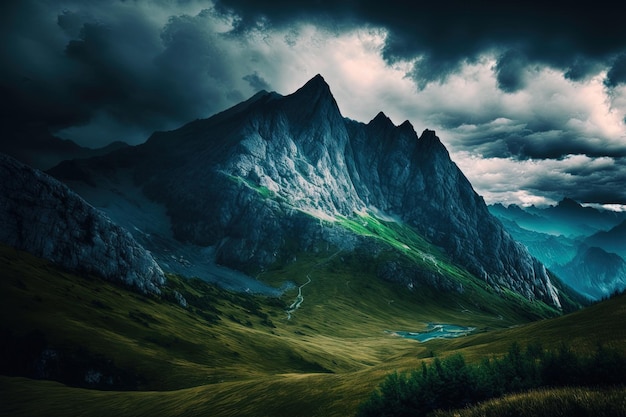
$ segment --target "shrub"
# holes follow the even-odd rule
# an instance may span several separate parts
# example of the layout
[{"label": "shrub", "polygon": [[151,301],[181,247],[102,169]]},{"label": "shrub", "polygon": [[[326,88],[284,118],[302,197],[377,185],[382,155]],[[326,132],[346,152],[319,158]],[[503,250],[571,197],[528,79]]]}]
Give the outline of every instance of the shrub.
[{"label": "shrub", "polygon": [[429,365],[422,363],[422,368],[407,374],[393,373],[385,379],[374,393],[360,406],[357,416],[362,417],[387,416],[424,416],[435,410],[447,410],[465,407],[478,402],[508,394],[543,387],[570,386],[602,386],[622,384],[626,383],[626,359],[617,351],[599,346],[592,356],[580,356],[564,345],[555,350],[545,351],[539,344],[530,344],[524,352],[515,342],[503,358],[484,359],[479,365],[468,365],[460,354],[441,360],[437,358]]}]

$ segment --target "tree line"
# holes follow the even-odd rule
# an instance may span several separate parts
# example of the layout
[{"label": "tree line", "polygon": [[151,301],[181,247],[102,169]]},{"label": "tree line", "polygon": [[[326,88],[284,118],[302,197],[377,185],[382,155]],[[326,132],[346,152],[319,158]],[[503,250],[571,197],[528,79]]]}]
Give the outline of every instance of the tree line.
[{"label": "tree line", "polygon": [[599,387],[626,384],[626,358],[617,350],[598,346],[594,352],[587,355],[576,353],[563,343],[558,349],[546,350],[538,344],[530,344],[523,350],[519,344],[514,343],[502,358],[486,358],[477,364],[468,364],[462,355],[457,354],[444,359],[435,358],[431,364],[422,363],[421,368],[408,373],[394,373],[388,376],[359,408],[358,417],[424,416],[433,411],[441,409],[447,410],[461,408],[489,399],[509,394],[543,387],[588,386]]}]

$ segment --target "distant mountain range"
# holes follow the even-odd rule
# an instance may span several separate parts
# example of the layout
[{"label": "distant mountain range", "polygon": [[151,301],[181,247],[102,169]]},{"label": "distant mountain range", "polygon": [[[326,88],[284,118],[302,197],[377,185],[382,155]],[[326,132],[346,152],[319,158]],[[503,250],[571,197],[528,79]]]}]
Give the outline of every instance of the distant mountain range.
[{"label": "distant mountain range", "polygon": [[547,208],[510,206],[506,207],[500,204],[489,206],[490,212],[500,219],[506,228],[516,240],[524,244],[532,254],[540,260],[568,284],[591,299],[599,299],[626,288],[626,213],[603,210],[583,206],[572,199],[566,198],[556,205]]},{"label": "distant mountain range", "polygon": [[584,241],[586,245],[599,247],[604,249],[607,251],[615,253],[626,259],[626,219],[619,224],[612,228],[606,231],[600,231],[586,238]]},{"label": "distant mountain range", "polygon": [[125,142],[117,141],[104,147],[93,149],[81,146],[70,140],[60,138],[51,134],[45,126],[39,125],[25,124],[17,126],[13,124],[6,124],[0,128],[0,134],[2,138],[0,142],[0,151],[21,161],[32,167],[43,170],[51,168],[63,161],[79,158],[86,158],[105,154],[128,146]]},{"label": "distant mountain range", "polygon": [[[191,267],[194,274],[202,274],[202,268],[193,269],[199,262],[207,266],[211,261],[252,275],[294,260],[302,253],[342,251],[368,253],[382,278],[403,282],[410,288],[425,283],[463,291],[461,283],[441,267],[444,263],[461,266],[496,291],[507,289],[557,307],[561,305],[559,291],[543,265],[521,245],[515,242],[489,211],[433,131],[426,130],[418,136],[408,121],[396,127],[382,112],[366,125],[343,117],[325,80],[319,74],[290,96],[263,91],[235,107],[207,119],[194,121],[174,131],[155,133],[142,145],[120,149],[103,156],[64,162],[49,171],[132,232],[137,239],[153,253],[164,269],[181,269],[181,263]],[[425,246],[419,249],[407,240],[364,228],[368,221],[401,227],[423,239]],[[396,254],[392,260],[379,256],[381,249],[391,247]]]}]

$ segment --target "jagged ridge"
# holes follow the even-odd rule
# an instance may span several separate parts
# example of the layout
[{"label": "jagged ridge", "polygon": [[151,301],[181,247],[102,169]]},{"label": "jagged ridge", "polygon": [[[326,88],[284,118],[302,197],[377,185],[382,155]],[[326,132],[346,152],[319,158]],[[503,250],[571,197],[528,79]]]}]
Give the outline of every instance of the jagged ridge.
[{"label": "jagged ridge", "polygon": [[308,250],[321,240],[349,247],[355,245],[354,237],[331,228],[324,228],[303,213],[330,220],[337,215],[349,216],[367,209],[398,217],[444,249],[453,259],[496,287],[504,286],[531,298],[538,298],[558,306],[560,301],[544,267],[506,233],[500,223],[489,214],[483,200],[473,190],[470,183],[451,160],[447,151],[433,131],[425,130],[419,138],[408,121],[396,127],[382,112],[367,124],[346,119],[341,114],[326,82],[318,75],[293,94],[284,97],[274,93],[261,93],[232,109],[207,119],[193,122],[175,131],[156,133],[143,145],[114,153],[108,158],[92,159],[88,164],[79,162],[66,163],[51,171],[59,177],[86,178],[113,169],[130,168],[147,195],[167,206],[176,238],[202,245],[216,245],[219,261],[235,267],[246,265],[266,266],[277,260],[288,246],[296,245],[298,250]]},{"label": "jagged ridge", "polygon": [[138,244],[128,232],[115,224],[64,185],[48,175],[27,166],[6,155],[0,154],[0,241],[48,260],[73,271],[96,275],[109,280],[120,281],[137,288],[143,292],[160,292],[159,287],[166,281],[163,272],[148,252]]}]

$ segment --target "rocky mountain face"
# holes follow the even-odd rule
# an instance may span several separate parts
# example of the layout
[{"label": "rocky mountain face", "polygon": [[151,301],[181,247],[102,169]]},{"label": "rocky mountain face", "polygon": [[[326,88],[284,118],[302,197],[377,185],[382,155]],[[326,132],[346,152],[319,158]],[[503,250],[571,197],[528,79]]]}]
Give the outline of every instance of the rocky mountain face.
[{"label": "rocky mountain face", "polygon": [[31,168],[4,154],[0,154],[0,235],[0,242],[31,253],[73,271],[96,275],[112,281],[119,281],[135,287],[143,292],[160,292],[159,286],[165,282],[163,271],[148,252],[127,232],[89,204],[63,184],[46,174]]},{"label": "rocky mountain face", "polygon": [[181,241],[214,248],[217,261],[237,269],[252,270],[265,267],[303,251],[315,251],[330,247],[349,250],[363,245],[363,240],[348,230],[333,226],[339,217],[355,218],[355,213],[368,212],[406,224],[443,249],[452,260],[495,287],[509,288],[525,296],[559,306],[558,294],[542,264],[532,257],[524,247],[516,243],[487,209],[481,197],[476,194],[433,131],[425,130],[419,137],[408,121],[396,127],[382,112],[367,124],[346,119],[342,116],[326,82],[319,74],[293,94],[286,96],[262,91],[247,101],[208,119],[194,121],[174,131],[154,133],[144,145],[116,151],[104,157],[63,163],[49,172],[65,181],[86,184],[96,187],[106,178],[129,175],[146,196],[166,207],[174,237]]},{"label": "rocky mountain face", "polygon": [[449,255],[476,275],[496,285],[502,285],[527,295],[532,293],[542,299],[549,299],[552,295],[545,268],[533,258],[504,231],[501,224],[490,215],[482,198],[476,194],[468,180],[451,160],[447,151],[433,131],[426,130],[418,137],[408,121],[397,127],[382,113],[366,125],[351,122],[352,152],[348,160],[353,161],[350,172],[355,184],[359,184],[358,193],[366,205],[399,217],[437,245],[443,247]]}]

